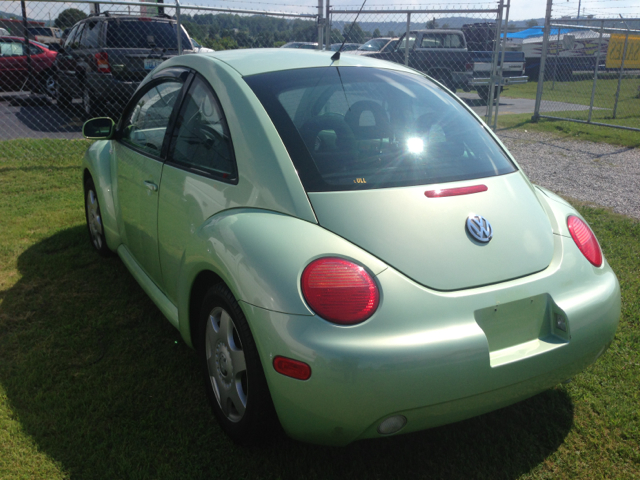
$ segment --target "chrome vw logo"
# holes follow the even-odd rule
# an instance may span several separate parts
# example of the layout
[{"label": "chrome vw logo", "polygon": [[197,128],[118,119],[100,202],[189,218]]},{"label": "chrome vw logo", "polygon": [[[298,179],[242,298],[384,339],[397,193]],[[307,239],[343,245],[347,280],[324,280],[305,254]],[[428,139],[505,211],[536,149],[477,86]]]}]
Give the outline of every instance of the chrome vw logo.
[{"label": "chrome vw logo", "polygon": [[490,223],[483,217],[479,215],[474,214],[470,214],[466,221],[466,226],[469,233],[474,239],[480,242],[484,243],[488,243],[492,239],[493,233],[492,227]]}]

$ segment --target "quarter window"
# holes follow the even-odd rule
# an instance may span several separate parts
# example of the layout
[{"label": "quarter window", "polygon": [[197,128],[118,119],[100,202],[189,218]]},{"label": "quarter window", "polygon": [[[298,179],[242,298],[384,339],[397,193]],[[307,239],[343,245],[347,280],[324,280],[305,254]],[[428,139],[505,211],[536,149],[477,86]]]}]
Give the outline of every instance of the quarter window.
[{"label": "quarter window", "polygon": [[143,95],[139,99],[128,113],[123,125],[122,142],[146,153],[159,157],[161,153],[162,145],[173,107],[183,86],[182,82],[168,81],[153,86]]},{"label": "quarter window", "polygon": [[232,181],[236,179],[236,170],[231,141],[227,123],[218,100],[213,92],[202,78],[196,76],[185,98],[178,117],[169,156],[170,162],[226,181]]},{"label": "quarter window", "polygon": [[99,35],[100,27],[101,23],[96,21],[92,22],[87,22],[82,35],[81,45],[86,48],[98,48]]},{"label": "quarter window", "polygon": [[76,34],[82,24],[73,27],[66,40],[64,46],[65,49],[70,48],[75,39]]}]

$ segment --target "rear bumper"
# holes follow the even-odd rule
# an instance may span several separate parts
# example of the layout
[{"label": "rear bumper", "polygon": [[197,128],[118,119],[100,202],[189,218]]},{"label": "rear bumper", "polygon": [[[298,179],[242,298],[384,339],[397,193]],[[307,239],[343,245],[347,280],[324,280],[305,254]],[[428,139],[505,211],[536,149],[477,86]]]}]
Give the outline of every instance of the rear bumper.
[{"label": "rear bumper", "polygon": [[101,102],[108,102],[120,105],[123,105],[127,103],[142,81],[129,81],[121,80],[109,74],[93,74],[88,77],[88,82],[90,90]]},{"label": "rear bumper", "polygon": [[[456,292],[436,292],[418,285],[392,269],[384,270],[378,277],[383,297],[377,313],[364,323],[353,327],[339,327],[314,316],[289,315],[263,309],[241,302],[255,338],[277,413],[286,432],[295,439],[323,444],[344,445],[355,440],[382,436],[376,431],[380,422],[393,415],[402,414],[409,420],[400,434],[454,422],[506,406],[529,397],[575,375],[597,359],[612,341],[620,314],[620,291],[617,279],[606,262],[599,268],[591,267],[571,240],[554,234],[556,244],[553,262],[544,272],[496,285]],[[292,379],[276,373],[271,364],[277,354],[305,362],[311,366],[312,374],[307,382]],[[556,315],[562,315],[567,325],[566,332],[556,329]]]},{"label": "rear bumper", "polygon": [[[500,85],[505,86],[515,84],[523,84],[528,82],[528,76],[517,76],[513,77],[502,77]],[[475,77],[470,80],[469,85],[474,88],[480,86],[488,87],[491,83],[489,77]],[[493,83],[497,86],[499,83],[497,81]]]}]

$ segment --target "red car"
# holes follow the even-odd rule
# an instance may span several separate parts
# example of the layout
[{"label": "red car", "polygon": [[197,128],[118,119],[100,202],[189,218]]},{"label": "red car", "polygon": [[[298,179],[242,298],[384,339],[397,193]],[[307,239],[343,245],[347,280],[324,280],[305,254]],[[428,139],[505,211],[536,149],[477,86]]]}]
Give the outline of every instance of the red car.
[{"label": "red car", "polygon": [[29,42],[31,61],[31,80],[28,74],[29,70],[24,38],[9,36],[0,36],[0,91],[29,91],[46,94],[53,98],[55,94],[55,74],[52,68],[57,52],[49,49],[44,45],[33,41]]}]

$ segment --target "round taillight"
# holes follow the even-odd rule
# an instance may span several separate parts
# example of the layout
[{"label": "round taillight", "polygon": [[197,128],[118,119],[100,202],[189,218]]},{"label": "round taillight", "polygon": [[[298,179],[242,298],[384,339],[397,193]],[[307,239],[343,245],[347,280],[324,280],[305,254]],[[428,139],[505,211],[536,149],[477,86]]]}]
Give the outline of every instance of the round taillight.
[{"label": "round taillight", "polygon": [[303,296],[308,304],[320,317],[332,322],[345,325],[357,324],[369,318],[376,310],[379,304],[379,292],[376,283],[364,268],[352,262],[339,258],[328,257],[313,261],[306,267],[302,275],[301,284]]},{"label": "round taillight", "polygon": [[567,224],[571,235],[574,241],[582,253],[590,263],[597,267],[601,266],[603,261],[601,249],[595,236],[587,224],[579,218],[575,216],[569,216],[567,220]]}]

